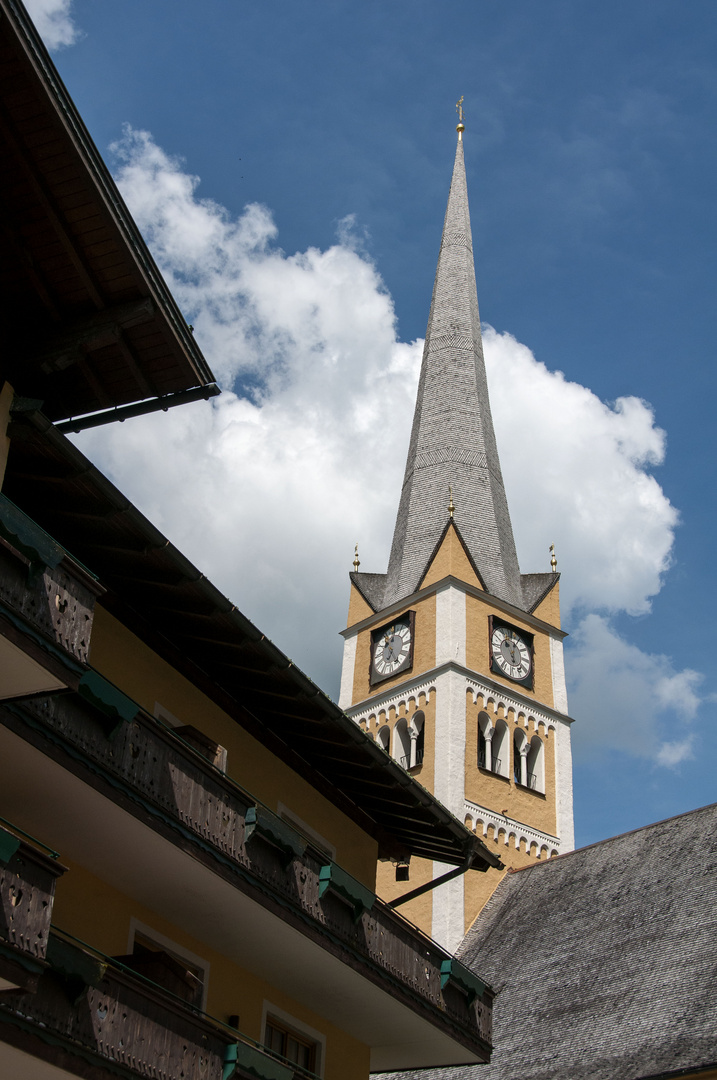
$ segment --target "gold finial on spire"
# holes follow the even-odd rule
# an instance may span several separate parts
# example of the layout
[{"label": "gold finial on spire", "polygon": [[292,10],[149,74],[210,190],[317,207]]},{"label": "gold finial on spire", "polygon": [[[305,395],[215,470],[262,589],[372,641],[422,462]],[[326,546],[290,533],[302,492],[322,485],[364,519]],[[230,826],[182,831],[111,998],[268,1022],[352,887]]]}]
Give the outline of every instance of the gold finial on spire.
[{"label": "gold finial on spire", "polygon": [[356,571],[357,573],[360,565],[360,562],[358,554],[358,543],[356,543],[355,548],[355,553],[353,563],[355,573]]},{"label": "gold finial on spire", "polygon": [[550,563],[552,572],[555,573],[557,572],[557,559],[555,553],[555,547],[552,543],[549,548],[551,555]]},{"label": "gold finial on spire", "polygon": [[462,139],[462,134],[465,129],[464,124],[463,103],[464,97],[463,94],[456,104],[456,107],[459,118],[459,122],[456,129],[458,133],[459,141]]},{"label": "gold finial on spire", "polygon": [[455,507],[453,500],[452,491],[452,487],[449,483],[449,502],[448,507],[449,517],[452,521],[454,515]]}]

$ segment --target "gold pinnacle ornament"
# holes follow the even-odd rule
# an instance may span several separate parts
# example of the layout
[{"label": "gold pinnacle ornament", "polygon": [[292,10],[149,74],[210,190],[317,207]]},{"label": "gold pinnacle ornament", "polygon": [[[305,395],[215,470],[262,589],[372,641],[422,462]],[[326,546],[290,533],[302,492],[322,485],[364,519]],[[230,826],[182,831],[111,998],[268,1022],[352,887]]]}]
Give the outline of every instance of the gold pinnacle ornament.
[{"label": "gold pinnacle ornament", "polygon": [[450,519],[453,519],[455,508],[453,500],[452,491],[452,487],[453,486],[449,485],[449,501],[448,510]]},{"label": "gold pinnacle ornament", "polygon": [[353,562],[354,570],[357,573],[360,565],[360,562],[358,554],[358,543],[356,543],[355,548],[355,554]]},{"label": "gold pinnacle ornament", "polygon": [[459,140],[462,139],[462,134],[465,129],[464,124],[463,101],[464,97],[463,94],[456,104],[456,107],[459,118],[459,122],[456,129],[459,136]]},{"label": "gold pinnacle ornament", "polygon": [[551,544],[549,548],[551,555],[550,563],[552,572],[555,573],[557,572],[557,559],[555,553],[555,549],[554,544]]}]

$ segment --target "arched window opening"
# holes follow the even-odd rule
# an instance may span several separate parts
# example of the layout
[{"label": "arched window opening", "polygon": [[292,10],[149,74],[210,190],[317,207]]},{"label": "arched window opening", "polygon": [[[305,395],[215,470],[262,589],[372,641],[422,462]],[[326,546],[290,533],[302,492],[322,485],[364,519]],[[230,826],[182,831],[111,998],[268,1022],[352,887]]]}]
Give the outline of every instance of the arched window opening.
[{"label": "arched window opening", "polygon": [[404,768],[408,769],[410,764],[410,739],[406,721],[403,717],[395,724],[393,735],[393,758]]},{"label": "arched window opening", "polygon": [[531,738],[527,759],[528,786],[533,790],[544,793],[545,789],[544,768],[544,750],[542,741],[539,736],[535,735]]},{"label": "arched window opening", "polygon": [[492,771],[496,774],[507,778],[509,775],[509,761],[510,757],[509,746],[509,734],[507,724],[502,720],[497,720],[495,726],[491,747],[492,753]]},{"label": "arched window opening", "polygon": [[494,731],[488,712],[482,711],[478,715],[478,766],[489,771],[493,771],[493,762],[492,743]]},{"label": "arched window opening", "polygon": [[385,725],[379,729],[376,735],[376,741],[387,754],[389,752],[390,730],[389,725]]},{"label": "arched window opening", "polygon": [[421,765],[424,759],[425,743],[425,715],[423,710],[418,710],[411,719],[409,735],[411,740],[410,763],[411,768]]},{"label": "arched window opening", "polygon": [[513,740],[513,777],[515,783],[525,787],[528,787],[528,777],[526,753],[527,742],[527,738],[524,732],[520,729],[515,730]]}]

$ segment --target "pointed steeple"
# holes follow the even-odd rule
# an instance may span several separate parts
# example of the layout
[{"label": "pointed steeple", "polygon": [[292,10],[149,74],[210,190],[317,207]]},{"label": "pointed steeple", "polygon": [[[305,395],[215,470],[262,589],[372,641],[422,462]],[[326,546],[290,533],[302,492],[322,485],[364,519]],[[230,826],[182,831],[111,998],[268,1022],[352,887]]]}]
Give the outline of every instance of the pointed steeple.
[{"label": "pointed steeple", "polygon": [[383,603],[384,608],[416,590],[447,523],[447,492],[451,485],[454,522],[489,592],[523,608],[520,574],[491,417],[481,337],[464,160],[462,117],[424,348],[415,413],[402,492],[393,539]]}]

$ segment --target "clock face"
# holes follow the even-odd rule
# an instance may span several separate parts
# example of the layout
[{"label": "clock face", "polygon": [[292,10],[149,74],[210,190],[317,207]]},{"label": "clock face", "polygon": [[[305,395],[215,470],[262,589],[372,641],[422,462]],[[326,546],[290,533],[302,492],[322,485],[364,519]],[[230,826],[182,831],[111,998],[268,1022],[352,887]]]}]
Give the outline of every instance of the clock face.
[{"label": "clock face", "polygon": [[409,612],[393,622],[377,630],[372,633],[371,660],[371,683],[377,683],[412,667],[413,631],[413,612]]},{"label": "clock face", "polygon": [[532,645],[527,642],[521,634],[508,625],[494,621],[491,630],[491,666],[510,679],[524,683],[531,681],[532,663]]}]

